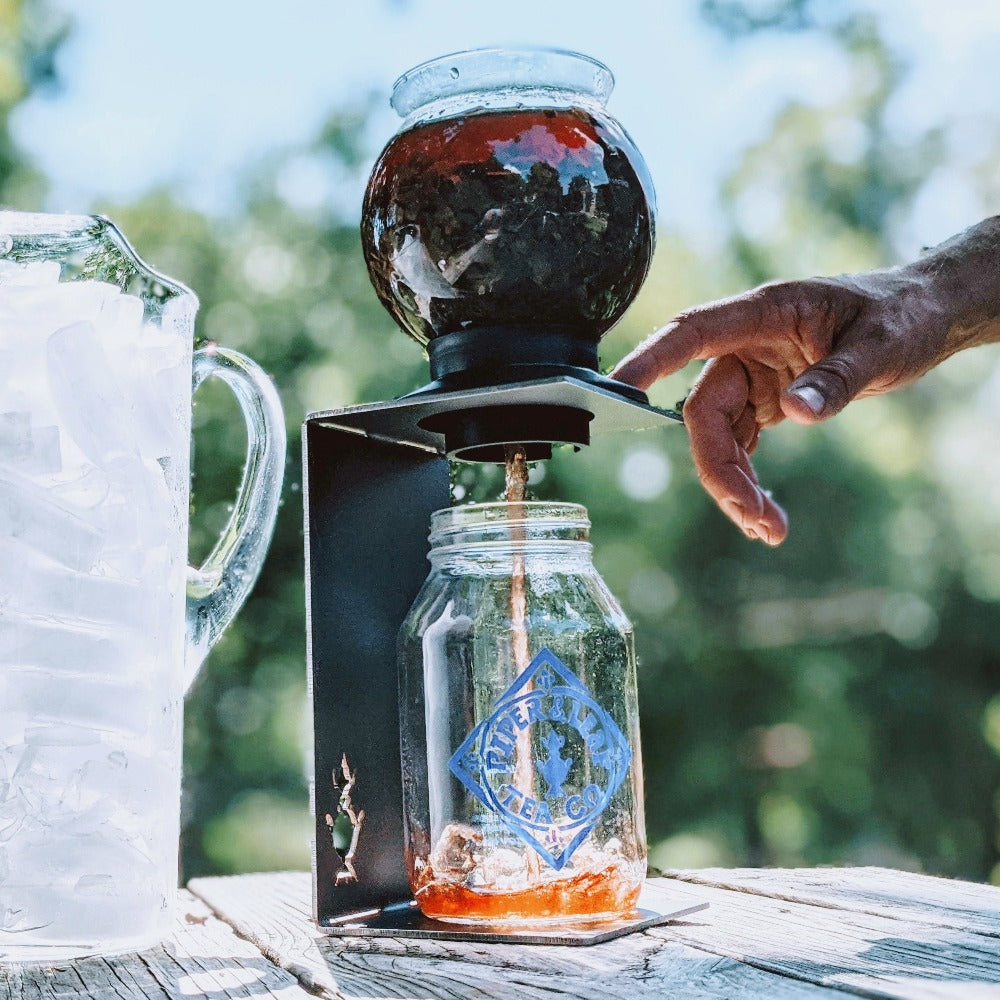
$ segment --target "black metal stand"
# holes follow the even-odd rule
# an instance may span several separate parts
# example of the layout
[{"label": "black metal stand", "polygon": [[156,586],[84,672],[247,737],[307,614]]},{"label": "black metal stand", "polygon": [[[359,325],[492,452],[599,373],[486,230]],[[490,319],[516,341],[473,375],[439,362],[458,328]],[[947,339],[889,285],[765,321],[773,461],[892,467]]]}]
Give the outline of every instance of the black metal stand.
[{"label": "black metal stand", "polygon": [[[449,505],[449,464],[440,427],[450,413],[510,407],[512,414],[527,407],[573,409],[591,415],[591,433],[638,430],[674,423],[679,417],[594,384],[563,376],[510,385],[426,395],[311,414],[304,424],[307,646],[315,736],[315,776],[312,796],[316,826],[314,865],[315,917],[321,928],[335,934],[438,936],[588,944],[670,918],[649,911],[630,921],[579,929],[553,928],[525,935],[495,927],[479,929],[424,920],[411,905],[404,855],[396,657],[396,634],[427,574],[428,531],[431,512]],[[334,827],[342,837],[342,847],[335,846]]]}]

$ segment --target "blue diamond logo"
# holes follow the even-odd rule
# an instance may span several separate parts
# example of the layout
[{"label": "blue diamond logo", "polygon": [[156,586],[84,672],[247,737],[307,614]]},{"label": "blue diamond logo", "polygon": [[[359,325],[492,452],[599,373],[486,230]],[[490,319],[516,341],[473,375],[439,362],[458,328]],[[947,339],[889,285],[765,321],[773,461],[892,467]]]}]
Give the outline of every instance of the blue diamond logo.
[{"label": "blue diamond logo", "polygon": [[492,712],[475,727],[451,758],[448,765],[455,776],[489,810],[554,869],[562,869],[596,825],[625,778],[632,761],[631,749],[620,728],[584,685],[549,649],[543,649],[492,707]]}]

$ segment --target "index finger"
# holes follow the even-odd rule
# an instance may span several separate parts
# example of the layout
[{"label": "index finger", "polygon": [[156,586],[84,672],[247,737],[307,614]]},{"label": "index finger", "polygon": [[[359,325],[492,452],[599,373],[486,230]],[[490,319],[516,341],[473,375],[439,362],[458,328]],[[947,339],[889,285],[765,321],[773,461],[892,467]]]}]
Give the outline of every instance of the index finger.
[{"label": "index finger", "polygon": [[611,377],[645,390],[656,381],[679,370],[691,360],[718,357],[744,348],[758,340],[765,325],[765,316],[770,310],[762,288],[751,292],[705,305],[679,315],[626,356],[613,371]]}]

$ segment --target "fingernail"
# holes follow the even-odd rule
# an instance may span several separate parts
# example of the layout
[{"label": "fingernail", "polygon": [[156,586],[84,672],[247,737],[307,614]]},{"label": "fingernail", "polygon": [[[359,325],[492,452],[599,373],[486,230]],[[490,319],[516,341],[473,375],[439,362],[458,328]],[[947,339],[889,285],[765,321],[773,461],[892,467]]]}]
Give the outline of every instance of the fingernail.
[{"label": "fingernail", "polygon": [[820,392],[812,386],[802,386],[790,390],[792,394],[796,395],[810,410],[815,415],[820,415],[826,405],[826,401]]},{"label": "fingernail", "polygon": [[744,528],[745,534],[752,540],[758,540],[759,537],[755,531],[751,528]]}]

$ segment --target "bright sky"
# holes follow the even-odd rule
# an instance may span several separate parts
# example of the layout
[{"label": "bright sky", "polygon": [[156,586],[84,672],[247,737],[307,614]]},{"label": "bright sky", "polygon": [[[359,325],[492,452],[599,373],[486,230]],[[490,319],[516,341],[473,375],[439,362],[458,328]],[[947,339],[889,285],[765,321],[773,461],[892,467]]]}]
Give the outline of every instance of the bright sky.
[{"label": "bright sky", "polygon": [[[49,209],[83,211],[100,197],[129,198],[156,184],[171,183],[202,210],[223,211],[232,206],[240,172],[270,148],[309,140],[331,108],[379,91],[382,114],[372,125],[372,156],[396,127],[386,96],[399,73],[427,58],[468,47],[519,42],[575,48],[606,61],[618,79],[609,107],[635,138],[647,159],[657,188],[661,225],[682,227],[692,240],[711,239],[717,220],[714,200],[718,183],[744,145],[764,135],[774,113],[790,97],[823,104],[836,98],[845,82],[844,64],[831,46],[807,36],[766,37],[749,45],[730,45],[699,21],[696,0],[506,0],[500,5],[477,0],[310,0],[219,2],[172,0],[167,6],[130,0],[59,1],[74,12],[77,28],[61,56],[62,94],[32,101],[15,116],[15,134],[56,181]],[[956,133],[953,161],[921,200],[915,227],[926,242],[943,237],[975,219],[982,210],[963,187],[963,168],[976,152],[980,117],[1000,115],[1000,4],[971,0],[886,0],[873,4],[887,35],[913,67],[893,111],[900,134],[914,134],[953,115],[967,122]],[[360,191],[341,192],[346,206],[359,205]]]}]

